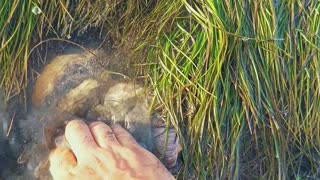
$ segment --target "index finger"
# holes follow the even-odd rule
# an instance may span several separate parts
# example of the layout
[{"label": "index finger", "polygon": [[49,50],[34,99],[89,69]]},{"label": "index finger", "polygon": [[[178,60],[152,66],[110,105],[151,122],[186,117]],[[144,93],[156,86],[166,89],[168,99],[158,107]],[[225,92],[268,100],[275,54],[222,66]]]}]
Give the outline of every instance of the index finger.
[{"label": "index finger", "polygon": [[88,126],[82,121],[80,120],[74,120],[69,122],[66,126],[65,131],[65,136],[67,141],[70,146],[71,149],[77,158],[78,161],[85,160],[88,153],[88,151],[98,148],[98,146],[95,141]]}]

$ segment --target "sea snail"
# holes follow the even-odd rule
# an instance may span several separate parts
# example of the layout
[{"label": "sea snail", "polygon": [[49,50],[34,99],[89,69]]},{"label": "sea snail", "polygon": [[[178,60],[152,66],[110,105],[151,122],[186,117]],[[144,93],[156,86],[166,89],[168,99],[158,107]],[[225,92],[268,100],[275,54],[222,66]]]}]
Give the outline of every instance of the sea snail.
[{"label": "sea snail", "polygon": [[[45,111],[45,117],[41,118],[44,123],[44,138],[48,148],[53,148],[59,144],[59,137],[63,135],[65,122],[69,120],[73,117],[79,117],[86,121],[95,120],[99,120],[108,123],[120,123],[126,128],[141,145],[155,154],[166,166],[169,170],[176,167],[178,154],[181,150],[176,132],[172,129],[166,130],[163,121],[150,113],[149,104],[150,97],[139,84],[123,80],[116,79],[111,77],[99,61],[99,57],[103,56],[102,52],[83,52],[75,54],[61,55],[54,58],[43,70],[35,84],[32,95],[32,103],[35,111]],[[151,123],[156,120],[158,123]],[[169,135],[164,135],[166,131]]]}]

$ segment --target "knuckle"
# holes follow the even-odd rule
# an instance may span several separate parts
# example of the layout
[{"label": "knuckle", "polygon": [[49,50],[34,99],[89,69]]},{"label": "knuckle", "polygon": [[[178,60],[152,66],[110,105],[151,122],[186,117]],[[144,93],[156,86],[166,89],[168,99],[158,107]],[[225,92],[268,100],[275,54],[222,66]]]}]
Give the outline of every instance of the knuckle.
[{"label": "knuckle", "polygon": [[114,134],[113,131],[109,130],[111,131],[106,131],[104,134],[105,137],[108,138],[114,138]]},{"label": "knuckle", "polygon": [[126,132],[124,128],[118,124],[114,124],[110,127],[115,131],[122,132]]},{"label": "knuckle", "polygon": [[85,125],[87,125],[81,120],[73,120],[69,122],[68,122],[66,126],[66,129],[70,129],[75,130],[80,128]]},{"label": "knuckle", "polygon": [[106,125],[102,122],[98,121],[96,122],[94,122],[89,125],[91,129],[92,127],[92,129],[95,128],[100,128]]},{"label": "knuckle", "polygon": [[117,138],[127,142],[135,143],[135,141],[131,136],[130,134],[124,133],[119,133],[118,135],[117,133]]},{"label": "knuckle", "polygon": [[90,127],[92,130],[96,130],[101,131],[110,132],[111,131],[112,133],[112,130],[105,124],[101,122],[97,122],[95,123],[90,125]]},{"label": "knuckle", "polygon": [[132,136],[130,134],[122,133],[120,134],[118,134],[117,137],[118,140],[126,143],[126,145],[137,145],[136,139],[135,141]]}]

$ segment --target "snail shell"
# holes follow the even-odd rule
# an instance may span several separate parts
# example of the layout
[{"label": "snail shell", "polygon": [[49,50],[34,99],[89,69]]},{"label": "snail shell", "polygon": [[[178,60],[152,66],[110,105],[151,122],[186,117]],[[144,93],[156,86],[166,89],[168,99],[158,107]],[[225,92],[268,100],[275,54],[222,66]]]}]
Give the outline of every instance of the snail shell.
[{"label": "snail shell", "polygon": [[40,107],[44,105],[50,105],[52,101],[62,96],[71,89],[77,86],[83,81],[89,78],[93,78],[96,79],[103,74],[104,70],[98,61],[97,56],[88,52],[84,52],[79,54],[73,54],[57,56],[54,60],[44,68],[42,73],[37,80],[34,89],[32,96],[32,103],[34,107]]},{"label": "snail shell", "polygon": [[[50,150],[59,144],[56,143],[63,133],[65,122],[73,116],[79,117],[85,119],[86,121],[90,119],[121,123],[133,136],[142,146],[156,154],[169,169],[176,164],[177,157],[180,150],[175,131],[169,129],[169,136],[159,135],[163,134],[165,127],[151,127],[151,117],[149,109],[149,101],[150,97],[144,92],[142,87],[135,83],[126,81],[115,80],[110,77],[105,69],[101,66],[96,55],[87,52],[58,56],[51,61],[43,70],[34,87],[32,98],[32,102],[36,112],[44,109],[48,112],[44,118],[44,140]],[[103,53],[98,52],[99,56],[103,56]],[[164,139],[168,137],[168,142]],[[42,170],[38,168],[40,173]]]}]

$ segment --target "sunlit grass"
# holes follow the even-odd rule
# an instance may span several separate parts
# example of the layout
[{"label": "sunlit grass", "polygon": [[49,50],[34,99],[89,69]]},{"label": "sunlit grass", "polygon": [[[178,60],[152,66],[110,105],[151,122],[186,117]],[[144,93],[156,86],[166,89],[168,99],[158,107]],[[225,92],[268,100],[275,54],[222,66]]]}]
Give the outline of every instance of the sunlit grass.
[{"label": "sunlit grass", "polygon": [[27,63],[27,56],[30,49],[30,45],[32,36],[32,31],[35,26],[37,17],[32,12],[33,5],[32,1],[11,1],[1,0],[0,2],[1,6],[0,11],[1,16],[0,23],[0,37],[1,41],[0,52],[0,87],[6,87],[4,91],[7,100],[11,96],[17,95],[24,86],[22,85],[26,83]]},{"label": "sunlit grass", "polygon": [[[235,179],[239,178],[250,179],[264,178],[268,179],[315,178],[320,177],[320,22],[320,4],[317,0],[305,1],[283,1],[269,0],[263,1],[247,0],[213,1],[205,0],[185,1],[187,0],[111,1],[49,1],[37,4],[27,1],[2,1],[5,7],[0,9],[0,14],[4,16],[0,21],[1,45],[0,74],[1,86],[5,87],[8,97],[17,93],[23,88],[26,82],[27,58],[32,35],[42,41],[48,35],[54,35],[58,38],[66,38],[83,33],[92,26],[114,39],[114,45],[129,52],[133,59],[143,70],[143,74],[154,93],[154,108],[163,113],[167,122],[177,130],[183,148],[182,152],[183,164],[179,178],[197,177],[201,179]],[[37,15],[31,12],[33,6],[38,6],[43,13]]]},{"label": "sunlit grass", "polygon": [[[319,22],[319,4],[315,1],[306,2],[278,1],[240,1],[221,2],[217,1],[197,1],[192,3],[185,1],[184,5],[189,16],[178,22],[175,30],[160,37],[150,54],[150,60],[156,59],[157,64],[151,66],[149,71],[152,84],[156,89],[158,100],[164,107],[172,124],[177,126],[182,137],[185,166],[184,170],[193,169],[197,177],[206,178],[260,178],[275,179],[320,177],[319,136],[319,86]],[[184,172],[185,178],[188,172]]]}]

